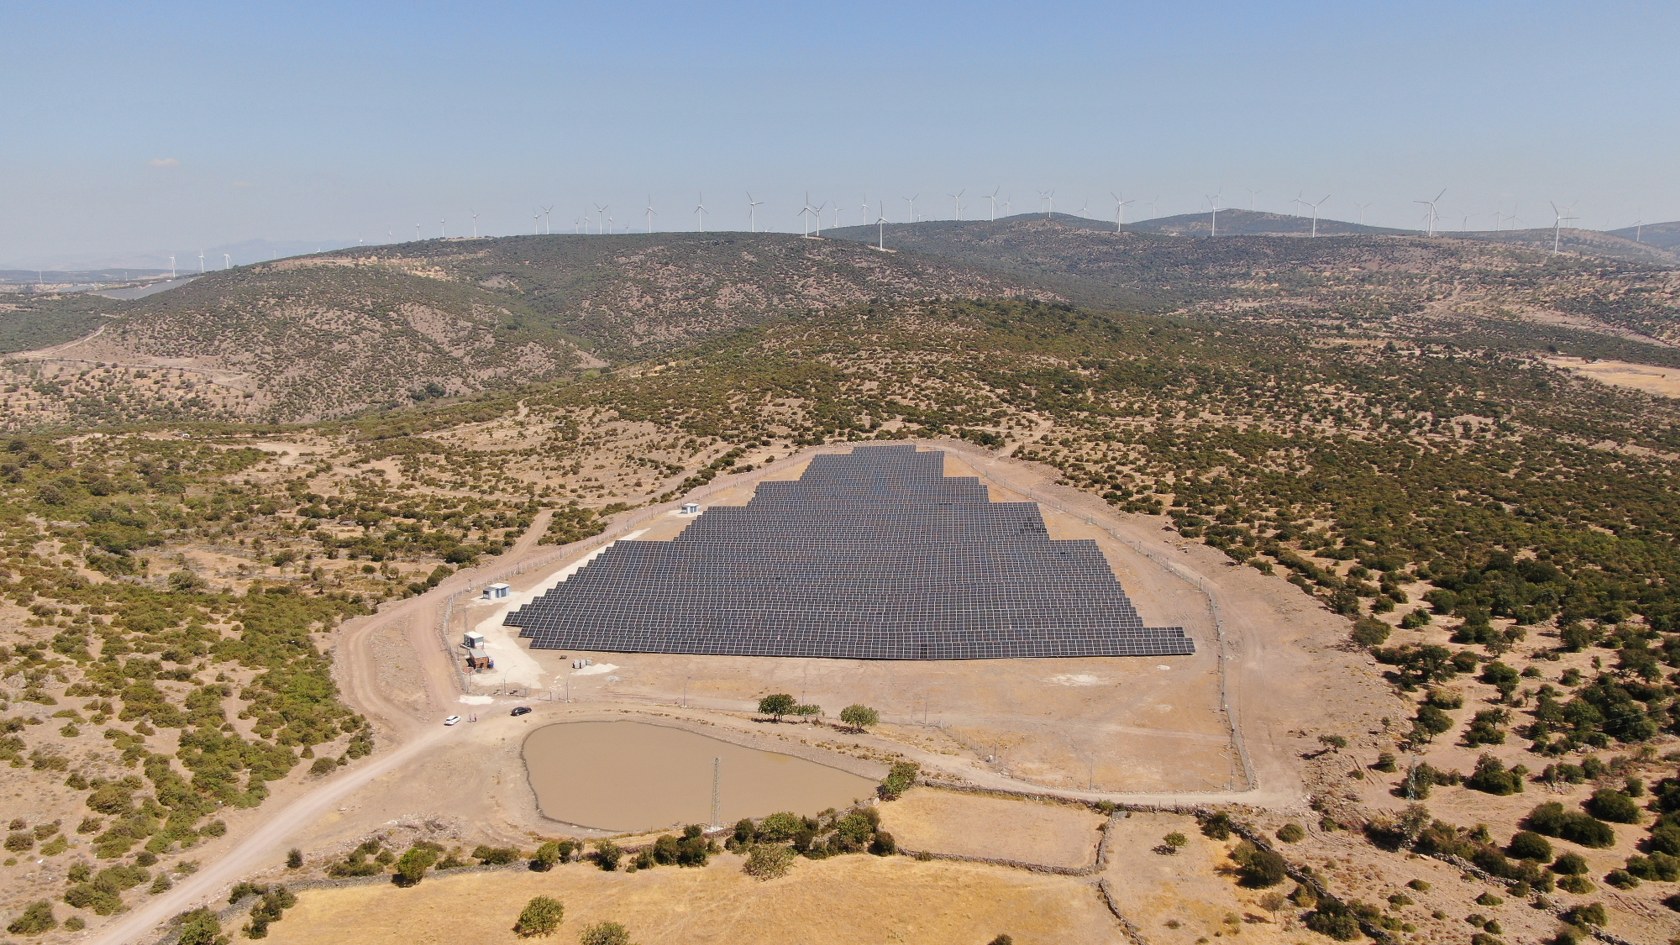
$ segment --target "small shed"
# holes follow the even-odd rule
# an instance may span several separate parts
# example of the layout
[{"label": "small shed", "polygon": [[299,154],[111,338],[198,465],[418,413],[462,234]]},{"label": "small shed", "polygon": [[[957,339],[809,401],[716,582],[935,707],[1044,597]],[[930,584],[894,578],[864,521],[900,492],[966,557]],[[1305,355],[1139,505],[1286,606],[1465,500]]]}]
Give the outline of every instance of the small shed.
[{"label": "small shed", "polygon": [[685,515],[695,515],[699,514],[700,508],[700,504],[696,502],[684,502],[681,507],[681,513]]},{"label": "small shed", "polygon": [[484,648],[469,648],[465,662],[468,669],[478,671],[493,669],[494,665],[493,659]]},{"label": "small shed", "polygon": [[461,645],[470,650],[479,649],[483,649],[485,645],[485,639],[482,633],[473,631],[469,631],[464,634],[463,640]]},{"label": "small shed", "polygon": [[494,583],[487,586],[483,593],[484,599],[491,600],[506,599],[510,594],[510,586],[506,583]]}]

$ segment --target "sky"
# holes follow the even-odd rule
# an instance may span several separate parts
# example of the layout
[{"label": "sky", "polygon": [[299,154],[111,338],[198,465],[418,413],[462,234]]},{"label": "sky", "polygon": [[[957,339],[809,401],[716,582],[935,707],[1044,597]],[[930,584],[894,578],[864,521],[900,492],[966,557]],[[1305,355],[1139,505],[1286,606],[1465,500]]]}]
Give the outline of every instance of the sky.
[{"label": "sky", "polygon": [[375,242],[439,235],[495,234],[531,233],[533,208],[549,206],[552,232],[573,232],[580,217],[643,229],[651,196],[655,229],[694,229],[703,195],[707,229],[747,229],[750,190],[759,228],[798,231],[804,199],[842,209],[841,223],[907,219],[909,194],[920,218],[951,218],[961,189],[965,219],[984,214],[995,189],[999,214],[1040,208],[1039,192],[1054,189],[1056,210],[1113,219],[1115,190],[1132,200],[1127,219],[1205,210],[1211,193],[1225,206],[1288,212],[1297,193],[1325,201],[1321,216],[1396,226],[1419,225],[1423,200],[1442,190],[1441,228],[1493,229],[1496,210],[1528,226],[1551,225],[1553,200],[1594,229],[1680,218],[1680,71],[1673,68],[1680,4],[1595,2],[1083,3],[638,3],[104,3],[3,0],[0,12],[0,268],[158,258],[249,240]]}]

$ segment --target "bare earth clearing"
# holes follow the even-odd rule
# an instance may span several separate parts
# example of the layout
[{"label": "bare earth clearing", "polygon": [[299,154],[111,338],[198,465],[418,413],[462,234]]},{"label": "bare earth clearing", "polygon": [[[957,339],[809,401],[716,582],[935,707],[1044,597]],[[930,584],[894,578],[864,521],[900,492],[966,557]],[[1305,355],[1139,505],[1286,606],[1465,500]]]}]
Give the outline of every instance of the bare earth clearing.
[{"label": "bare earth clearing", "polygon": [[1551,366],[1571,371],[1610,385],[1624,387],[1666,397],[1680,397],[1680,369],[1615,361],[1560,357],[1545,358],[1545,362]]}]

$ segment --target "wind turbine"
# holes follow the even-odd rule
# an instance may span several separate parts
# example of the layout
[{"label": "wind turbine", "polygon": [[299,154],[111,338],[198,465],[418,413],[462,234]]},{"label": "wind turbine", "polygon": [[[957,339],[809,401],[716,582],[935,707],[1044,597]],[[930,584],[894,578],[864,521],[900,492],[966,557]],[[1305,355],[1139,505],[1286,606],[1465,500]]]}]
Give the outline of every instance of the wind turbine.
[{"label": "wind turbine", "polygon": [[1312,208],[1312,221],[1311,236],[1316,238],[1316,226],[1319,206],[1330,199],[1331,195],[1328,194],[1318,202],[1301,201],[1303,204]]},{"label": "wind turbine", "polygon": [[607,205],[600,205],[595,205],[598,215],[598,235],[604,234],[605,230],[605,224]]},{"label": "wind turbine", "polygon": [[1054,213],[1054,188],[1041,193],[1041,198],[1047,201],[1046,219],[1052,218]]},{"label": "wind turbine", "polygon": [[916,222],[914,211],[914,201],[919,195],[919,193],[907,197],[901,198],[906,200],[909,206],[909,215],[908,222],[912,224]]},{"label": "wind turbine", "polygon": [[703,193],[701,193],[694,212],[697,214],[699,223],[699,232],[704,233],[704,223],[705,209],[703,203]]},{"label": "wind turbine", "polygon": [[551,213],[554,205],[550,205],[542,208],[543,216],[543,229],[544,235],[551,235]]},{"label": "wind turbine", "polygon": [[1006,217],[1011,215],[1011,207],[1012,205],[1010,196],[1006,194],[1004,202]]},{"label": "wind turbine", "polygon": [[877,221],[878,233],[878,250],[884,251],[884,225],[886,221],[884,215],[884,206],[882,212],[878,217]]},{"label": "wind turbine", "polygon": [[[806,238],[810,238],[810,217],[813,213],[813,209],[809,203],[809,194],[807,190],[804,204],[798,214],[802,219],[803,226],[802,237]],[[819,221],[819,233],[820,231],[820,219]]]},{"label": "wind turbine", "polygon": [[540,208],[533,208],[533,235],[539,235],[540,231],[540,226],[541,212]]},{"label": "wind turbine", "polygon": [[1158,218],[1158,205],[1159,195],[1150,201],[1151,215],[1151,219]]},{"label": "wind turbine", "polygon": [[1210,204],[1212,212],[1210,224],[1210,238],[1217,235],[1217,221],[1218,203],[1220,196],[1220,192],[1213,195],[1205,195]]},{"label": "wind turbine", "polygon": [[1642,243],[1642,218],[1636,222],[1636,243]]},{"label": "wind turbine", "polygon": [[200,274],[202,275],[205,270],[205,254],[201,251],[198,255],[200,266]]},{"label": "wind turbine", "polygon": [[1370,202],[1362,204],[1357,204],[1360,210],[1359,222],[1361,226],[1365,225],[1365,219],[1366,211],[1371,204]]},{"label": "wind turbine", "polygon": [[948,193],[948,196],[952,197],[955,203],[956,216],[955,219],[961,221],[961,217],[962,203],[961,199],[966,190],[964,189],[954,193]]},{"label": "wind turbine", "polygon": [[813,218],[815,226],[814,236],[820,238],[821,233],[822,211],[827,207],[826,203],[819,205],[813,209]]},{"label": "wind turbine", "polygon": [[445,228],[446,220],[440,218],[440,240],[445,238]]},{"label": "wind turbine", "polygon": [[996,200],[997,195],[1001,188],[1000,184],[987,198],[990,203],[990,213],[989,222],[995,222]]},{"label": "wind turbine", "polygon": [[172,254],[169,258],[170,260],[171,278],[172,280],[177,277],[176,268],[176,257]]},{"label": "wind turbine", "polygon": [[1414,200],[1413,203],[1423,204],[1428,207],[1427,216],[1426,236],[1434,236],[1434,226],[1437,216],[1437,212],[1436,205],[1444,194],[1445,188],[1437,194],[1437,197],[1431,200]]},{"label": "wind turbine", "polygon": [[230,254],[224,253],[224,270],[231,269],[231,258]]},{"label": "wind turbine", "polygon": [[421,224],[417,223],[415,226],[416,234],[416,241],[419,241],[421,238]]},{"label": "wind turbine", "polygon": [[868,209],[867,194],[863,194],[860,206],[860,217],[863,221],[863,225],[867,225],[867,215]]},{"label": "wind turbine", "polygon": [[749,203],[749,232],[756,232],[756,219],[755,212],[757,206],[762,205],[762,201],[754,201],[749,191],[747,194]]},{"label": "wind turbine", "polygon": [[1257,189],[1249,188],[1249,192],[1251,196],[1251,206],[1250,208],[1251,212],[1255,212],[1256,208],[1257,196],[1260,191]]},{"label": "wind turbine", "polygon": [[1124,207],[1129,204],[1135,202],[1135,198],[1132,200],[1123,200],[1119,193],[1111,192],[1116,202],[1116,233],[1120,232],[1123,225],[1123,221]]},{"label": "wind turbine", "polygon": [[480,213],[473,209],[470,213],[473,222],[472,226],[473,234],[475,241],[478,237],[477,221]]},{"label": "wind turbine", "polygon": [[647,233],[651,235],[653,217],[657,215],[653,206],[651,195],[649,193],[647,206],[645,207],[646,221],[647,219],[646,229]]},{"label": "wind turbine", "polygon": [[1560,247],[1561,223],[1567,221],[1573,221],[1579,218],[1571,216],[1566,216],[1564,211],[1560,210],[1554,202],[1550,202],[1555,214],[1554,229],[1554,243],[1552,255],[1555,256],[1559,254]]}]

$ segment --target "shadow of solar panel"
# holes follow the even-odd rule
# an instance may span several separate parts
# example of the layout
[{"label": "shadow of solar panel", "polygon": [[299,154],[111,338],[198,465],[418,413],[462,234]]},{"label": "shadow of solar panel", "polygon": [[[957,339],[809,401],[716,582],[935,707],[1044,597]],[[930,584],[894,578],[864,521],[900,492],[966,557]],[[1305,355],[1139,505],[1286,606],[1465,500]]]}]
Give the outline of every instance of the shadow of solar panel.
[{"label": "shadow of solar panel", "polygon": [[1195,647],[1181,627],[1146,628],[1094,541],[1051,540],[1036,504],[993,502],[975,477],[945,477],[943,453],[902,444],[856,447],[851,453],[817,455],[799,480],[761,482],[748,506],[711,508],[670,542],[619,541],[568,579],[506,618],[534,647],[629,652],[905,660],[1190,655]]}]

